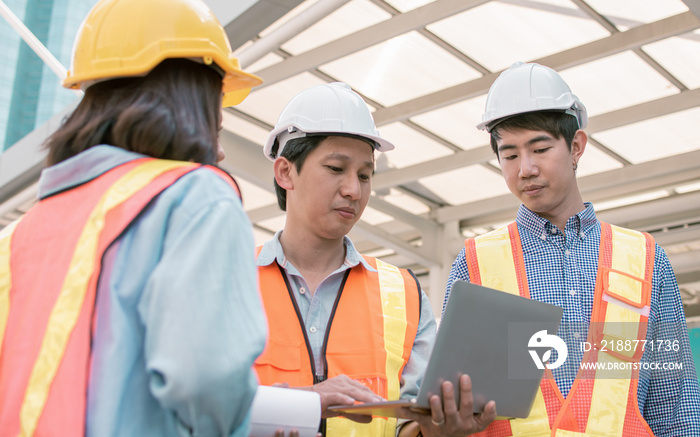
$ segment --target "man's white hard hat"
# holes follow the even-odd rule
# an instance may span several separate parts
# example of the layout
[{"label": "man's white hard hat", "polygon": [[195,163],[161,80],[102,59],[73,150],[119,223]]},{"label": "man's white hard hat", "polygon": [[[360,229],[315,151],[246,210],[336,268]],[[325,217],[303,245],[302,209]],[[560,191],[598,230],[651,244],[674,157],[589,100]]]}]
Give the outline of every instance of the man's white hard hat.
[{"label": "man's white hard hat", "polygon": [[[296,95],[284,108],[274,128],[268,136],[263,148],[263,152],[267,158],[273,161],[281,154],[286,144],[290,139],[302,137],[312,134],[338,135],[350,135],[364,138],[374,145],[376,150],[384,152],[394,149],[394,145],[388,141],[380,137],[369,109],[364,100],[345,83],[335,82],[309,88]],[[271,151],[276,139],[279,145],[275,154]]]},{"label": "man's white hard hat", "polygon": [[576,117],[580,129],[586,128],[588,119],[586,108],[558,73],[550,68],[539,64],[516,62],[509,68],[501,73],[489,90],[482,122],[477,125],[478,129],[490,132],[498,123],[512,116],[528,112],[545,111],[561,111]]}]

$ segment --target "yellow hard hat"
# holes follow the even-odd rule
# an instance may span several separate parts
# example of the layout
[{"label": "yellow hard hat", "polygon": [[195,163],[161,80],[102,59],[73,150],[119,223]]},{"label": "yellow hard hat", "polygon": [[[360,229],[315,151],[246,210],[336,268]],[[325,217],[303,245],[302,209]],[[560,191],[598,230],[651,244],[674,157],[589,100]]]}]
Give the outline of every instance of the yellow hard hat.
[{"label": "yellow hard hat", "polygon": [[208,65],[213,63],[226,73],[223,79],[223,106],[231,106],[242,102],[253,87],[263,83],[260,78],[241,70],[237,59],[233,56],[228,38],[222,26],[207,5],[202,0],[101,0],[92,9],[81,25],[74,44],[70,70],[62,85],[67,88],[84,89],[98,81],[115,78],[145,75],[167,58],[187,58],[203,62]]}]

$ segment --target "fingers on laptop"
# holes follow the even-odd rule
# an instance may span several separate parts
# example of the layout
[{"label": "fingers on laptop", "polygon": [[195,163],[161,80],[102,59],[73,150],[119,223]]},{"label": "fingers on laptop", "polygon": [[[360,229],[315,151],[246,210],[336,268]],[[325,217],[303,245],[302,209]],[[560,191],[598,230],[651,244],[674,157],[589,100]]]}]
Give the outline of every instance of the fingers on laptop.
[{"label": "fingers on laptop", "polygon": [[[330,411],[326,408],[336,405],[351,405],[357,402],[380,402],[385,399],[377,395],[364,385],[352,379],[345,375],[340,375],[314,385],[311,389],[321,395],[322,417],[326,418],[341,415],[341,413]],[[372,417],[367,415],[342,414],[343,416],[360,423],[367,423],[371,421]]]},{"label": "fingers on laptop", "polygon": [[452,436],[473,434],[483,430],[496,418],[495,404],[492,400],[487,404],[483,412],[479,414],[473,414],[473,401],[471,381],[467,375],[463,375],[459,380],[460,398],[459,405],[457,405],[454,387],[451,382],[443,382],[442,387],[442,400],[438,395],[430,398],[431,409],[430,420],[420,420],[423,435],[428,436]]}]

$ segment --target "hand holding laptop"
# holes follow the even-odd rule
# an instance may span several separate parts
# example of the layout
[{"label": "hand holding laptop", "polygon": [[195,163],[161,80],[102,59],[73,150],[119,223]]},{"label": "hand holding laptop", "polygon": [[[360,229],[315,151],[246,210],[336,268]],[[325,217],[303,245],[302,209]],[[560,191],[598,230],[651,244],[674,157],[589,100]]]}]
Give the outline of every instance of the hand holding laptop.
[{"label": "hand holding laptop", "polygon": [[367,415],[347,413],[329,410],[328,407],[334,405],[352,404],[356,402],[366,403],[371,402],[381,402],[386,400],[377,395],[364,385],[352,379],[345,375],[339,375],[309,387],[297,387],[297,389],[311,390],[319,394],[321,398],[321,412],[322,418],[327,418],[341,415],[351,420],[361,423],[369,423],[373,418]]},{"label": "hand holding laptop", "polygon": [[496,417],[496,407],[495,402],[491,401],[486,404],[483,411],[478,414],[474,414],[471,380],[467,375],[462,375],[459,380],[460,388],[459,402],[456,401],[454,389],[451,382],[445,381],[442,385],[442,401],[439,395],[431,395],[430,400],[430,413],[419,412],[407,407],[402,408],[404,418],[415,421],[404,426],[398,437],[415,436],[419,429],[424,437],[435,436],[461,436],[468,435],[483,431]]},{"label": "hand holding laptop", "polygon": [[[528,416],[535,399],[544,371],[533,365],[529,350],[529,339],[541,331],[557,333],[563,311],[560,307],[457,280],[453,286],[417,397],[386,401],[378,404],[350,404],[333,406],[328,409],[355,414],[408,418],[407,414],[431,413],[420,420],[439,423],[443,418],[452,425],[461,421],[477,420],[481,423],[492,420],[489,399],[498,402],[499,414],[504,418],[524,418]],[[451,381],[450,386],[461,384],[460,377],[466,374],[472,378],[468,387],[468,404],[479,418],[469,417],[467,410],[463,410],[462,391],[450,390],[451,402],[444,392],[444,382]],[[443,415],[433,407],[433,397],[443,391]],[[461,411],[460,419],[451,418],[454,411]]]}]

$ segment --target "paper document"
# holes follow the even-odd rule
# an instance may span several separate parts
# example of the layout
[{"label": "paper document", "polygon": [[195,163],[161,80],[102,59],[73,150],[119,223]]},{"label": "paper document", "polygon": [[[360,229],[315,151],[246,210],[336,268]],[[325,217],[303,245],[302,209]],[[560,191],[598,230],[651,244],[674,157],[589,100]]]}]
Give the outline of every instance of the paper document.
[{"label": "paper document", "polygon": [[276,430],[283,429],[286,437],[291,430],[298,429],[300,437],[315,437],[318,430],[321,418],[321,403],[319,394],[309,391],[267,386],[259,386],[256,393],[251,409],[251,430],[250,437],[273,437]]}]

